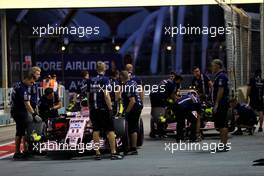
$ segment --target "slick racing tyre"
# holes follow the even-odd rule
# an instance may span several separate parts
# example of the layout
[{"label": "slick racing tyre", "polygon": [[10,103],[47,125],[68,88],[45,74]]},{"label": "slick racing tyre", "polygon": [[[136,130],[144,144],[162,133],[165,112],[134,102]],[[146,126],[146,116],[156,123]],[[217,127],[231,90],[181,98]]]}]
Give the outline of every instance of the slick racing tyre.
[{"label": "slick racing tyre", "polygon": [[142,118],[140,118],[139,121],[139,127],[138,130],[139,128],[138,132],[137,145],[138,146],[142,146],[144,141],[144,127]]}]

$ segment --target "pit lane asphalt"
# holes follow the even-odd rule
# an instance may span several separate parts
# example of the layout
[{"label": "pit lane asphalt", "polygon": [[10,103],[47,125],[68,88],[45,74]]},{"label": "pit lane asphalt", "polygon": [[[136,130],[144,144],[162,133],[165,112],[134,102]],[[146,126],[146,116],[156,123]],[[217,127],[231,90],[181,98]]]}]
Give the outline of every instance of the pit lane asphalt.
[{"label": "pit lane asphalt", "polygon": [[[176,151],[172,154],[169,150],[165,151],[165,143],[176,142],[172,137],[164,140],[156,139],[151,139],[148,137],[149,129],[149,108],[144,108],[142,116],[144,120],[145,134],[145,139],[143,147],[139,151],[139,155],[135,156],[126,156],[124,160],[112,161],[109,159],[109,155],[105,155],[102,161],[96,161],[90,156],[86,156],[74,158],[71,160],[52,160],[46,157],[38,156],[28,161],[13,161],[11,157],[0,160],[0,175],[5,176],[49,176],[53,175],[60,176],[80,176],[84,175],[99,176],[103,175],[128,176],[165,176],[169,175],[173,176],[184,175],[207,176],[211,175],[222,176],[262,176],[264,173],[264,168],[260,167],[252,166],[252,161],[260,158],[264,158],[264,134],[256,134],[253,136],[234,136],[230,139],[232,148],[230,152],[212,154],[208,151]],[[211,143],[219,141],[214,135],[213,137],[207,137],[203,142]]]}]

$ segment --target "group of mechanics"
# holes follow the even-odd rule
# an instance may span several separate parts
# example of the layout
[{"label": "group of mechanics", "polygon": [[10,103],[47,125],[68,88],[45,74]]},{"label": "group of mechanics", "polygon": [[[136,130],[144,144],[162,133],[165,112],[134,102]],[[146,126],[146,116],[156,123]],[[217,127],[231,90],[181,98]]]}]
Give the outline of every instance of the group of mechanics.
[{"label": "group of mechanics", "polygon": [[[151,108],[151,128],[150,137],[154,138],[158,136],[161,137],[166,137],[165,129],[167,126],[161,125],[165,122],[170,122],[171,119],[164,119],[166,110],[170,109],[175,117],[175,122],[177,122],[176,133],[176,141],[187,140],[184,131],[186,128],[186,119],[190,125],[190,131],[189,140],[192,142],[196,142],[201,140],[201,129],[200,131],[202,105],[205,103],[212,106],[212,115],[215,127],[215,128],[219,129],[221,141],[220,142],[226,145],[228,140],[228,129],[229,127],[228,112],[230,108],[231,114],[234,118],[234,122],[237,129],[232,135],[243,135],[241,128],[246,128],[249,135],[252,135],[255,129],[255,125],[258,123],[257,114],[259,117],[259,127],[258,132],[262,132],[264,104],[263,102],[264,88],[264,81],[261,77],[261,70],[256,70],[255,75],[251,78],[247,89],[246,102],[242,103],[239,103],[236,97],[231,97],[229,94],[229,86],[227,73],[225,71],[223,61],[216,59],[211,62],[211,70],[214,76],[213,82],[207,75],[202,73],[199,67],[193,67],[192,72],[193,72],[193,76],[191,88],[196,90],[197,94],[191,93],[181,96],[180,86],[183,79],[182,77],[174,72],[172,72],[169,78],[160,82],[160,85],[165,85],[165,91],[160,91],[150,94]],[[224,149],[218,150],[218,152],[228,151],[226,146]],[[196,114],[193,113],[195,110]]]},{"label": "group of mechanics", "polygon": [[[58,117],[58,110],[63,106],[58,96],[57,92],[54,92],[53,88],[49,87],[44,90],[44,94],[39,99],[39,85],[37,82],[41,75],[41,69],[35,66],[30,69],[24,76],[23,80],[19,81],[13,86],[11,94],[11,108],[10,113],[12,117],[16,123],[15,150],[14,159],[25,159],[32,154],[28,151],[33,148],[29,145],[30,135],[34,129],[37,129],[39,133],[47,126],[48,118],[49,116]],[[23,143],[23,154],[21,151],[21,143]],[[37,128],[34,124],[38,124]],[[40,123],[44,121],[46,123]]]},{"label": "group of mechanics", "polygon": [[[261,132],[263,123],[263,100],[264,82],[261,76],[261,71],[257,70],[254,77],[249,82],[247,96],[250,107],[240,104],[234,99],[229,97],[229,89],[227,73],[224,70],[224,64],[220,59],[214,59],[211,64],[212,73],[216,76],[212,82],[207,75],[202,73],[198,67],[193,68],[194,77],[192,81],[192,85],[199,95],[189,94],[180,97],[179,92],[183,78],[174,72],[172,72],[169,78],[161,82],[160,85],[164,85],[165,89],[150,93],[151,107],[151,129],[150,136],[153,137],[165,135],[159,124],[160,117],[164,115],[166,107],[170,106],[173,112],[177,117],[177,141],[184,140],[184,131],[186,118],[190,122],[191,128],[190,140],[193,142],[199,140],[200,130],[199,118],[201,110],[201,101],[210,101],[213,105],[213,115],[215,126],[220,132],[221,143],[227,144],[228,136],[228,108],[232,108],[237,121],[237,125],[238,129],[235,134],[242,134],[243,125],[249,126],[252,131],[256,120],[252,120],[255,116],[255,111],[257,111],[259,116],[259,127],[258,131]],[[130,141],[124,153],[130,155],[138,155],[137,143],[139,120],[143,106],[144,93],[142,88],[138,92],[138,86],[143,86],[142,82],[138,77],[133,74],[133,66],[128,63],[123,71],[113,71],[111,77],[106,77],[106,65],[102,62],[98,62],[96,66],[97,75],[91,78],[88,71],[81,72],[82,80],[78,87],[77,93],[84,97],[88,98],[88,102],[90,110],[90,116],[93,126],[93,141],[100,143],[100,131],[106,131],[111,150],[111,159],[116,160],[123,159],[123,155],[119,154],[116,149],[116,144],[114,127],[112,117],[118,115],[124,116],[128,124],[128,130]],[[57,94],[52,88],[46,88],[42,97],[38,100],[38,84],[35,82],[40,78],[41,70],[39,67],[32,67],[22,80],[13,87],[11,97],[11,115],[16,123],[16,138],[15,136],[16,151],[13,157],[16,159],[24,158],[29,155],[26,136],[27,131],[30,123],[44,121],[46,124],[48,118],[58,116],[58,110],[63,106]],[[95,160],[101,160],[101,154],[99,150],[96,150]],[[122,91],[115,91],[114,87],[118,85],[123,86]],[[22,154],[20,147],[22,141],[24,146]],[[122,105],[124,110],[120,113],[119,109]],[[196,117],[191,111],[197,111]],[[250,121],[248,117],[253,117]],[[220,150],[224,152],[229,150]]]},{"label": "group of mechanics", "polygon": [[[111,151],[111,159],[114,160],[121,159],[124,157],[116,152],[116,148],[115,139],[116,135],[114,130],[113,117],[119,115],[124,116],[127,122],[128,126],[128,132],[130,140],[129,145],[125,149],[125,155],[138,155],[137,146],[137,140],[138,134],[139,120],[143,106],[143,92],[137,91],[137,87],[142,85],[142,81],[137,77],[133,73],[133,67],[130,63],[125,66],[125,70],[121,71],[122,72],[116,71],[112,72],[112,74],[110,78],[105,75],[106,69],[106,65],[102,62],[98,62],[96,67],[97,75],[93,77],[89,78],[89,72],[83,71],[81,75],[83,79],[82,80],[78,87],[77,93],[84,97],[88,97],[88,101],[90,112],[90,116],[93,126],[93,140],[95,143],[99,143],[100,137],[100,131],[103,131],[107,133],[107,137],[110,145]],[[95,150],[96,154],[95,159],[97,160],[101,160],[101,154],[99,150]],[[124,88],[122,90],[116,91],[117,86],[121,86]],[[123,108],[123,112],[119,111],[121,105]]]},{"label": "group of mechanics", "polygon": [[[123,159],[123,155],[119,154],[116,149],[116,136],[113,123],[113,116],[119,114],[119,110],[122,105],[123,111],[118,115],[124,116],[128,124],[129,143],[125,148],[125,155],[138,155],[137,146],[137,136],[140,115],[143,108],[143,92],[137,91],[138,85],[142,85],[142,81],[133,74],[133,67],[131,64],[127,64],[124,71],[119,72],[117,71],[112,73],[111,78],[105,76],[106,66],[104,62],[98,62],[96,66],[97,75],[93,77],[89,78],[89,72],[85,71],[81,73],[83,79],[82,80],[78,87],[77,93],[84,98],[88,98],[88,102],[90,111],[90,116],[93,126],[93,140],[96,144],[100,142],[100,131],[106,131],[111,151],[111,159],[116,160]],[[43,96],[38,100],[38,86],[36,82],[40,77],[41,71],[40,67],[32,67],[23,80],[19,82],[13,87],[11,95],[11,115],[16,123],[16,135],[15,139],[16,147],[16,151],[13,157],[15,159],[21,159],[26,158],[30,155],[27,136],[32,132],[32,124],[42,122],[46,125],[43,128],[47,127],[48,118],[54,117],[58,117],[58,110],[63,106],[58,96],[58,93],[54,91],[54,89],[49,87],[45,88]],[[115,92],[113,88],[117,85],[120,85],[125,88],[121,91]],[[100,160],[101,156],[100,151],[96,150],[95,160]],[[23,153],[21,153],[20,143],[23,142]]]}]

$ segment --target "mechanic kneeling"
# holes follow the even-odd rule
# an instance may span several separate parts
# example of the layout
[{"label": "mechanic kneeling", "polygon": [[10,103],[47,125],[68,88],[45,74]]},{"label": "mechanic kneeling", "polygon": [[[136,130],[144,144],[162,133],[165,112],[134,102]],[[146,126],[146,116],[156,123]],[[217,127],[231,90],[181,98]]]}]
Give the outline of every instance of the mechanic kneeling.
[{"label": "mechanic kneeling", "polygon": [[[159,90],[155,92],[151,92],[150,96],[151,108],[151,131],[149,135],[151,138],[155,138],[157,133],[160,137],[167,137],[161,128],[162,128],[159,123],[160,117],[165,115],[165,110],[166,106],[168,106],[167,100],[170,99],[175,99],[175,96],[177,91],[180,87],[180,85],[183,79],[179,74],[178,76],[175,72],[171,72],[170,77],[169,79],[166,79],[160,82],[159,86]],[[165,88],[164,89],[163,91],[161,87]]]},{"label": "mechanic kneeling", "polygon": [[232,134],[235,135],[243,135],[241,128],[247,128],[247,131],[249,135],[253,135],[255,129],[254,125],[255,125],[258,123],[256,114],[252,108],[245,104],[240,104],[236,99],[232,99],[231,101],[230,99],[230,106],[232,109],[233,114],[235,118],[236,125],[238,129]]},{"label": "mechanic kneeling", "polygon": [[137,86],[138,86],[136,82],[130,79],[129,78],[129,73],[126,71],[122,71],[120,74],[120,79],[122,83],[124,88],[122,94],[122,100],[124,107],[124,115],[128,123],[128,131],[130,138],[130,146],[128,146],[128,150],[126,154],[132,155],[136,155],[138,154],[137,149],[137,142],[138,132],[139,120],[141,112],[143,108],[143,103],[139,94],[136,90]]},{"label": "mechanic kneeling", "polygon": [[39,112],[40,116],[42,119],[46,124],[47,126],[48,119],[53,119],[59,116],[58,111],[62,106],[62,104],[57,93],[54,92],[52,88],[46,88],[44,92],[44,94],[41,98],[39,102]]},{"label": "mechanic kneeling", "polygon": [[177,96],[176,99],[176,103],[173,107],[172,109],[175,115],[176,115],[177,125],[177,141],[184,140],[185,118],[186,119],[187,119],[191,126],[190,127],[190,138],[189,138],[191,142],[195,142],[197,139],[197,129],[196,130],[197,124],[197,117],[193,114],[193,110],[197,112],[197,116],[200,116],[201,111],[202,107],[200,102],[198,98],[194,95],[191,93],[188,94],[181,97]]}]

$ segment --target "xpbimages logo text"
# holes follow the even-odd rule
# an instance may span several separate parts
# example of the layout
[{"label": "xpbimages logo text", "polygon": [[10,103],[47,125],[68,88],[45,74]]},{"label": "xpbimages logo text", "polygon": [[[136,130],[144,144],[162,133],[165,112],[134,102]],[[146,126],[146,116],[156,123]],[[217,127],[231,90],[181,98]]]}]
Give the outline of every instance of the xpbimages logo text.
[{"label": "xpbimages logo text", "polygon": [[136,84],[130,85],[120,85],[116,84],[110,85],[101,85],[97,84],[95,85],[91,85],[91,88],[92,92],[101,92],[105,91],[109,93],[110,92],[124,92],[128,93],[137,92],[144,92],[145,95],[150,95],[150,93],[155,93],[159,92],[161,93],[165,92],[165,85],[147,85],[149,84],[143,85],[134,85]]},{"label": "xpbimages logo text", "polygon": [[212,26],[211,27],[205,26],[202,27],[198,26],[191,26],[188,24],[185,26],[181,24],[178,26],[165,26],[164,29],[164,34],[171,37],[174,37],[178,35],[209,35],[209,36],[214,38],[215,37],[218,35],[231,34],[232,30],[232,27],[228,27],[218,26],[220,27]]},{"label": "xpbimages logo text", "polygon": [[83,153],[86,151],[99,150],[99,149],[104,147],[104,143],[100,141],[100,143],[96,143],[92,141],[89,143],[81,143],[69,145],[68,143],[62,143],[54,141],[48,141],[44,143],[33,143],[33,149],[34,151],[38,151],[41,153],[45,151],[78,151],[79,153]]},{"label": "xpbimages logo text", "polygon": [[214,154],[217,152],[226,151],[230,151],[232,148],[230,143],[225,144],[220,142],[220,143],[213,142],[211,143],[204,142],[198,143],[190,143],[182,141],[178,142],[173,142],[164,143],[164,149],[165,151],[170,153],[173,154],[177,151],[207,151],[213,154]]},{"label": "xpbimages logo text", "polygon": [[87,27],[81,26],[58,26],[58,24],[52,25],[48,24],[44,26],[33,26],[32,29],[32,34],[36,36],[41,37],[49,35],[51,36],[54,35],[73,35],[78,37],[81,38],[86,37],[84,36],[99,35],[100,33],[100,27],[98,26],[85,26]]}]

